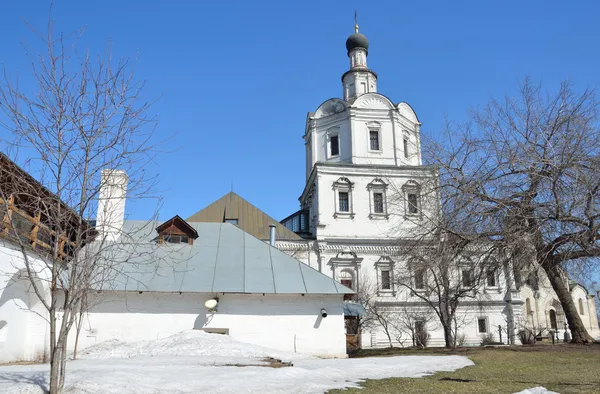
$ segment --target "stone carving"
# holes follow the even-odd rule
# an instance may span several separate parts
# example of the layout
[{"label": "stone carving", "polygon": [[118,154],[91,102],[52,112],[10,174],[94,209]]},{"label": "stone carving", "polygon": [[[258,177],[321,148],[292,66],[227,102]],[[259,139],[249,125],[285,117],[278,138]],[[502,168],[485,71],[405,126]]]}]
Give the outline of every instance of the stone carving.
[{"label": "stone carving", "polygon": [[368,97],[359,98],[357,107],[361,108],[370,109],[390,109],[390,104],[383,98],[375,96],[370,96]]}]

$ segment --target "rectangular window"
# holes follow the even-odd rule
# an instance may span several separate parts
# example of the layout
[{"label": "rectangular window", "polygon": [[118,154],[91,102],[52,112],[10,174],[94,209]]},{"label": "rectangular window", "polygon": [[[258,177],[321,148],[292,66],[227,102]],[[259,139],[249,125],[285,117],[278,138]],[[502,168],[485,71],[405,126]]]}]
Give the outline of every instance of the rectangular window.
[{"label": "rectangular window", "polygon": [[462,273],[462,283],[463,287],[468,288],[472,287],[473,285],[473,278],[472,271],[470,270],[463,270]]},{"label": "rectangular window", "polygon": [[415,273],[415,288],[418,289],[424,289],[425,287],[425,269],[421,268],[422,269],[417,269]]},{"label": "rectangular window", "polygon": [[380,131],[375,130],[371,130],[369,133],[370,143],[370,150],[377,151],[381,150],[380,149],[379,132]]},{"label": "rectangular window", "polygon": [[390,271],[388,270],[382,270],[381,273],[381,289],[386,290],[392,289],[391,288],[391,280]]},{"label": "rectangular window", "polygon": [[419,213],[418,204],[418,197],[416,193],[409,193],[407,194],[408,206],[408,213],[411,214],[417,214]]},{"label": "rectangular window", "polygon": [[331,156],[335,156],[339,155],[339,137],[336,135],[330,137],[330,144]]},{"label": "rectangular window", "polygon": [[341,192],[341,190],[338,194],[339,204],[339,211],[342,212],[349,212],[349,193],[347,192]]},{"label": "rectangular window", "polygon": [[377,193],[373,193],[374,213],[384,213],[384,208],[383,193],[379,192],[375,192]]},{"label": "rectangular window", "polygon": [[189,243],[189,240],[188,236],[184,235],[170,235],[168,234],[164,236],[164,241],[168,243],[172,243],[176,244],[181,243]]},{"label": "rectangular window", "polygon": [[225,219],[224,223],[230,223],[236,225],[238,225],[238,219],[230,218],[232,219]]},{"label": "rectangular window", "polygon": [[486,282],[488,287],[495,287],[497,286],[496,281],[496,274],[495,270],[488,270],[486,273]]},{"label": "rectangular window", "polygon": [[408,139],[406,138],[403,139],[404,157],[407,158],[409,157],[408,146]]},{"label": "rectangular window", "polygon": [[487,333],[487,319],[485,318],[478,318],[478,332],[481,333]]}]

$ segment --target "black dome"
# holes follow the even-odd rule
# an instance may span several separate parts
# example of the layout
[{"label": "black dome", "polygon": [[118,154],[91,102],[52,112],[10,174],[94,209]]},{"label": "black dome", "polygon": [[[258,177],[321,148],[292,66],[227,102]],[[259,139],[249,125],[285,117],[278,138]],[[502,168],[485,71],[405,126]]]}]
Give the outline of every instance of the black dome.
[{"label": "black dome", "polygon": [[349,36],[346,42],[346,47],[349,53],[352,49],[357,48],[363,48],[367,50],[368,50],[369,43],[367,38],[366,36],[362,34],[357,32]]}]

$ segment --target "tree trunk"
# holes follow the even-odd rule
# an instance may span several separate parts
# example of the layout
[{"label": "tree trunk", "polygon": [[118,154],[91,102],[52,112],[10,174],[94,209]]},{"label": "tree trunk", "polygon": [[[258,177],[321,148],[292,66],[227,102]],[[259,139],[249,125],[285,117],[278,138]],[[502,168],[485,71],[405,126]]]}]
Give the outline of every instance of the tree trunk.
[{"label": "tree trunk", "polygon": [[455,346],[454,341],[454,337],[452,331],[451,324],[448,324],[445,322],[442,323],[444,333],[445,347],[448,348],[454,348]]},{"label": "tree trunk", "polygon": [[576,343],[580,344],[594,342],[594,340],[588,333],[580,317],[567,285],[565,284],[564,279],[558,266],[551,262],[546,262],[542,265],[549,279],[553,289],[557,295],[563,309],[572,337],[572,343]]},{"label": "tree trunk", "polygon": [[56,330],[56,316],[54,304],[55,300],[51,300],[53,305],[49,312],[50,322],[50,375],[49,390],[50,394],[58,394],[58,376],[60,361],[60,357],[57,357]]}]

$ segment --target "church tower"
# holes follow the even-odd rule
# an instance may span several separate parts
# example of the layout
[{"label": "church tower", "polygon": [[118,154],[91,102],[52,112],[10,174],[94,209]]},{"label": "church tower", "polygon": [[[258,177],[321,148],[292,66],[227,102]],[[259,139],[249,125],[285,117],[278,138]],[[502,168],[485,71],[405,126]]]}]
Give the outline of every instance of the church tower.
[{"label": "church tower", "polygon": [[306,186],[300,198],[301,210],[281,222],[304,237],[325,241],[330,240],[368,239],[377,240],[399,236],[398,218],[412,219],[413,225],[423,213],[423,203],[420,188],[424,179],[432,180],[432,168],[422,166],[420,142],[420,123],[414,110],[405,102],[395,103],[387,97],[377,92],[377,74],[366,65],[369,52],[369,39],[359,31],[359,26],[355,24],[355,31],[346,39],[346,52],[349,59],[349,68],[342,76],[342,98],[333,98],[325,101],[313,112],[309,112],[307,117],[304,138],[306,150]]}]

